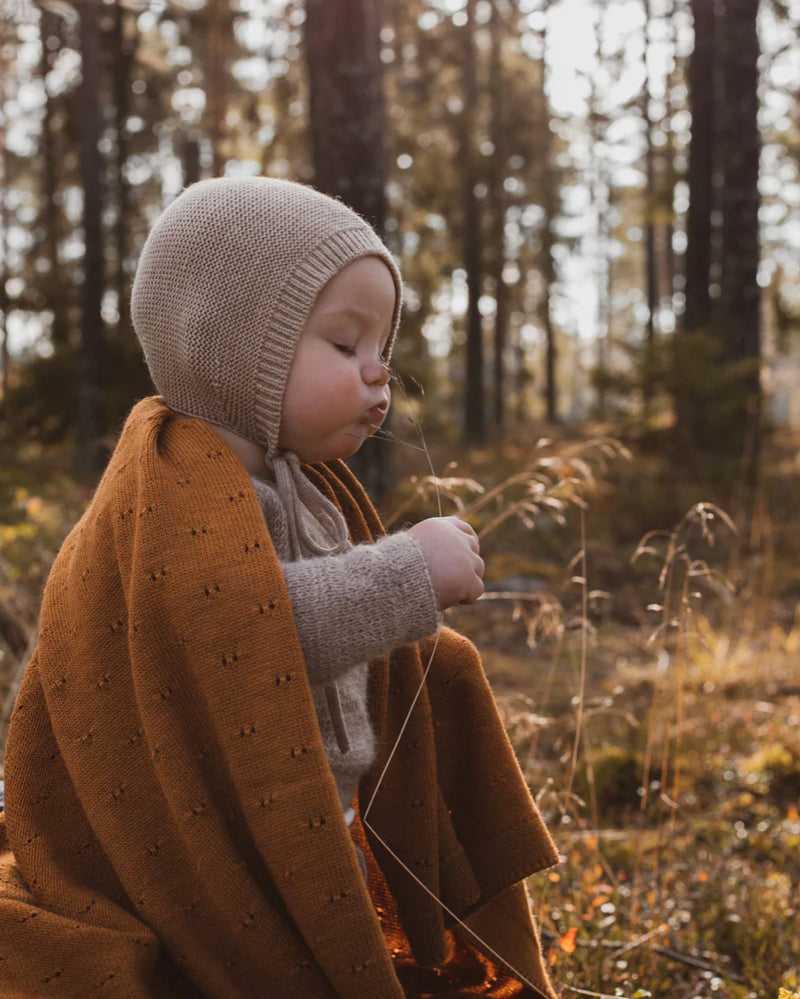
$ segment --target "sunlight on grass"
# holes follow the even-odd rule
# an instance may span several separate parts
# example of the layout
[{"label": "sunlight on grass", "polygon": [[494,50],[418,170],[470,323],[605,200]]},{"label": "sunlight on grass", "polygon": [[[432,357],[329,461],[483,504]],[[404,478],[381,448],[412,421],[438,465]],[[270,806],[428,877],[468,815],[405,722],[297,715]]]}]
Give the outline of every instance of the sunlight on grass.
[{"label": "sunlight on grass", "polygon": [[[674,527],[647,532],[631,556],[639,623],[615,621],[615,588],[593,582],[591,501],[604,490],[598,475],[573,509],[585,509],[590,538],[570,554],[579,526],[564,507],[561,573],[541,566],[532,574],[532,552],[558,550],[546,506],[538,509],[527,523],[501,508],[511,477],[479,494],[497,496],[497,535],[484,540],[489,567],[500,567],[485,601],[450,615],[480,646],[510,738],[563,856],[561,867],[532,879],[531,888],[547,961],[561,995],[668,996],[774,999],[779,987],[795,988],[800,949],[797,933],[800,775],[800,629],[797,614],[789,628],[768,619],[737,549],[736,529],[726,512],[710,503],[694,503]],[[533,584],[530,592],[512,592],[504,583],[527,580]]]}]

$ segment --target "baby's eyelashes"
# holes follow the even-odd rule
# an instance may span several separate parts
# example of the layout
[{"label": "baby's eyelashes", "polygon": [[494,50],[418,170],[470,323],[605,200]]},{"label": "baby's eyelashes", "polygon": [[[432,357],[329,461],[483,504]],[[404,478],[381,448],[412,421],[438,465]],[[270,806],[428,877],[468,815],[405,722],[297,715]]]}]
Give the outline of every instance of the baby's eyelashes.
[{"label": "baby's eyelashes", "polygon": [[334,343],[333,345],[335,349],[341,353],[346,356],[354,356],[356,351],[354,347],[348,344],[344,343]]}]

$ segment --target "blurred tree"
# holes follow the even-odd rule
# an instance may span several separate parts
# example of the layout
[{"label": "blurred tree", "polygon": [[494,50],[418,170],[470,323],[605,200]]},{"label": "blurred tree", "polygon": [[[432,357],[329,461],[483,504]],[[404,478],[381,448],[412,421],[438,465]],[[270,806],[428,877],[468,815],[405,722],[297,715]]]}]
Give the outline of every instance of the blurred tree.
[{"label": "blurred tree", "polygon": [[705,396],[711,379],[709,341],[712,302],[710,294],[712,251],[712,220],[715,202],[714,183],[716,116],[716,24],[714,0],[692,0],[691,5],[694,27],[694,48],[689,62],[688,83],[691,118],[691,135],[688,165],[689,206],[686,223],[687,243],[685,258],[685,307],[682,324],[675,342],[675,363],[674,386],[677,437],[685,448],[704,441],[705,429],[712,421]]},{"label": "blurred tree", "polygon": [[[409,395],[436,398],[439,404],[426,410],[426,422],[442,421],[443,412],[457,414],[455,422],[461,424],[463,381],[460,367],[453,362],[462,353],[452,329],[455,317],[449,311],[452,295],[454,270],[461,265],[461,173],[458,167],[458,129],[461,46],[450,18],[435,12],[425,0],[386,0],[383,58],[388,127],[386,133],[388,185],[386,238],[401,261],[406,290],[402,334],[393,359]],[[431,342],[441,355],[437,358],[431,357]],[[453,164],[453,169],[442,170],[443,161]]]},{"label": "blurred tree", "polygon": [[[381,0],[347,0],[335,5],[325,0],[306,0],[305,37],[306,62],[309,84],[310,124],[315,185],[319,189],[346,202],[383,234],[386,220],[384,141],[384,103],[380,52]],[[378,500],[394,485],[396,476],[393,450],[382,439],[373,439],[366,442],[351,462],[371,496]]]},{"label": "blurred tree", "polygon": [[658,301],[657,272],[656,268],[655,219],[657,208],[657,199],[655,165],[655,153],[651,112],[652,87],[650,67],[651,0],[642,0],[644,17],[642,57],[644,81],[641,97],[641,111],[644,128],[645,150],[645,194],[644,217],[645,249],[645,278],[647,313],[645,323],[645,346],[642,369],[642,389],[643,407],[645,422],[650,414],[654,387],[655,347],[655,317]]},{"label": "blurred tree", "polygon": [[39,70],[45,92],[41,130],[43,240],[47,267],[44,285],[47,304],[53,316],[50,336],[54,349],[62,349],[67,343],[69,335],[69,294],[64,282],[59,260],[59,247],[64,227],[60,205],[59,175],[63,167],[65,129],[56,126],[66,120],[66,110],[48,85],[48,77],[53,70],[64,45],[62,18],[46,8],[40,14],[41,60]]},{"label": "blurred tree", "polygon": [[760,290],[757,279],[760,255],[759,214],[759,163],[761,144],[758,122],[758,71],[759,43],[757,25],[759,0],[725,0],[721,42],[721,89],[723,98],[719,110],[722,177],[721,291],[712,322],[714,335],[720,342],[726,374],[727,399],[721,417],[724,421],[716,446],[741,461],[745,481],[751,488],[755,484],[760,442],[761,402],[760,371]]},{"label": "blurred tree", "polygon": [[[579,366],[568,340],[584,307],[570,297],[575,248],[596,254],[598,369],[608,368],[607,414],[624,410],[635,386],[632,361],[641,365],[640,332],[649,312],[661,341],[660,315],[672,285],[672,209],[683,154],[681,51],[662,101],[658,58],[649,63],[648,109],[628,82],[642,64],[631,34],[606,32],[599,58],[578,75],[594,94],[589,114],[552,111],[545,58],[557,69],[548,31],[561,7],[552,0],[480,0],[458,7],[444,0],[384,0],[383,24],[376,3],[322,4],[337,15],[337,30],[317,59],[302,59],[303,17],[314,17],[314,0],[249,0],[247,4],[177,0],[143,7],[126,1],[95,5],[101,39],[99,65],[99,170],[110,197],[101,218],[106,258],[94,273],[103,279],[107,351],[114,353],[102,387],[113,427],[145,385],[136,346],[128,330],[126,307],[134,261],[152,220],[182,184],[214,170],[211,118],[219,124],[218,167],[312,180],[311,159],[332,170],[334,162],[313,152],[309,139],[312,73],[338,63],[343,73],[322,86],[342,148],[353,156],[341,169],[365,195],[357,208],[377,220],[384,197],[385,239],[401,261],[407,288],[402,336],[394,360],[400,370],[424,381],[431,405],[428,419],[465,430],[465,326],[494,328],[494,349],[481,364],[481,383],[493,368],[493,418],[523,417],[582,416],[569,382]],[[8,249],[5,312],[30,339],[12,344],[11,392],[26,429],[53,440],[74,425],[78,362],[82,349],[80,296],[84,296],[79,125],[85,117],[78,38],[45,13],[36,32],[38,11],[68,8],[62,0],[5,0],[7,6],[37,12],[6,52],[9,72],[2,83],[23,96],[5,101],[10,142],[3,150]],[[713,448],[724,423],[726,382],[749,363],[728,365],[726,350],[734,341],[719,331],[731,296],[748,283],[731,277],[735,260],[726,250],[738,238],[736,201],[721,222],[724,196],[721,180],[733,191],[735,159],[718,152],[719,183],[712,187],[712,134],[702,102],[723,86],[722,66],[714,73],[713,0],[691,0],[698,35],[690,92],[695,120],[689,171],[688,252],[706,259],[686,265],[686,316],[676,340],[674,395],[678,427],[700,447]],[[765,198],[788,222],[762,222],[780,293],[774,293],[776,321],[798,314],[788,221],[792,218],[790,165],[796,169],[796,135],[790,94],[784,111],[765,101],[765,116],[776,122],[768,140],[777,150],[781,181],[764,185]],[[686,5],[678,0],[653,4],[649,37],[654,53],[683,42]],[[797,26],[783,5],[769,4],[763,37],[779,60]],[[382,162],[370,151],[372,86],[382,78],[386,99]],[[360,54],[359,7],[372,10],[370,70]],[[466,100],[468,14],[473,41],[474,101]],[[208,59],[215,10],[225,23],[214,67]],[[650,116],[651,152],[633,133],[645,112]],[[654,293],[645,255],[651,241],[657,266]],[[718,318],[712,324],[709,287],[720,286]],[[780,80],[767,60],[764,87],[774,92]],[[593,4],[596,21],[611,19],[612,4]],[[470,129],[470,157],[463,156],[465,124]],[[352,197],[329,180],[324,185],[352,202]],[[646,218],[641,205],[649,187]]]},{"label": "blurred tree", "polygon": [[[761,412],[760,359],[760,291],[757,278],[760,255],[758,179],[761,141],[758,126],[758,0],[727,0],[715,11],[713,0],[693,0],[695,47],[689,68],[690,98],[693,117],[689,167],[690,206],[687,220],[686,303],[683,330],[676,344],[675,396],[678,433],[707,461],[711,456],[730,484],[744,485],[752,492],[758,470]],[[715,272],[720,276],[714,296]],[[715,211],[721,222],[715,227]]]},{"label": "blurred tree", "polygon": [[483,245],[481,215],[476,187],[478,182],[475,160],[475,142],[473,122],[478,104],[478,88],[475,47],[475,0],[466,0],[466,18],[462,29],[464,50],[463,63],[460,158],[462,169],[463,211],[463,238],[462,251],[467,283],[466,360],[466,381],[464,401],[464,424],[466,441],[473,444],[483,442],[486,430],[485,413],[483,331],[479,305],[481,294],[483,270]]},{"label": "blurred tree", "polygon": [[682,72],[678,56],[679,46],[678,22],[679,18],[679,0],[671,0],[667,14],[668,38],[671,51],[672,68],[667,75],[664,100],[665,111],[664,124],[666,133],[663,151],[663,162],[664,174],[660,195],[660,211],[664,221],[664,284],[670,306],[674,313],[674,295],[676,288],[676,257],[674,245],[675,223],[675,191],[679,173],[676,165],[677,147],[674,123],[676,112],[680,106],[676,99]]},{"label": "blurred tree", "polygon": [[[594,210],[593,255],[595,259],[595,283],[597,299],[596,319],[597,323],[596,335],[597,345],[595,375],[594,379],[597,392],[597,416],[601,421],[607,418],[607,394],[610,378],[610,359],[612,344],[610,324],[611,261],[609,252],[611,184],[610,171],[603,148],[609,118],[602,111],[599,75],[596,71],[591,74],[588,107],[590,142],[588,183],[590,190],[590,199]],[[603,45],[605,33],[606,4],[594,4],[595,67],[600,67],[604,61]]]},{"label": "blurred tree", "polygon": [[210,142],[212,154],[212,176],[217,177],[224,175],[226,161],[229,154],[227,116],[229,104],[228,64],[232,35],[232,13],[230,0],[206,0],[205,22],[206,34],[205,88],[206,98],[206,131]]},{"label": "blurred tree", "polygon": [[309,91],[310,120],[315,184],[319,189],[343,200],[366,218],[377,231],[382,232],[385,222],[384,106],[380,52],[381,0],[345,0],[336,5],[323,0],[306,0],[305,41]]},{"label": "blurred tree", "polygon": [[291,176],[308,183],[313,179],[312,144],[309,140],[309,84],[306,60],[303,56],[304,44],[305,0],[285,0],[284,4],[267,4],[263,16],[262,43],[256,50],[258,57],[269,70],[267,85],[256,87],[257,101],[255,109],[255,139],[260,151],[260,169],[266,175]]},{"label": "blurred tree", "polygon": [[555,249],[557,244],[556,234],[558,194],[558,183],[554,169],[554,152],[551,128],[551,117],[546,88],[546,69],[548,54],[547,23],[552,0],[544,0],[541,8],[543,15],[540,42],[541,46],[538,101],[538,126],[536,132],[539,144],[540,174],[540,193],[543,209],[541,259],[543,286],[541,313],[545,336],[545,410],[547,422],[552,424],[558,421],[558,396],[557,371],[558,349],[552,299],[556,277]]},{"label": "blurred tree", "polygon": [[490,242],[493,287],[495,302],[493,383],[493,412],[495,425],[502,429],[505,419],[505,357],[508,329],[508,292],[504,274],[506,259],[506,198],[505,185],[508,157],[506,138],[506,83],[504,78],[503,47],[505,29],[506,5],[500,0],[492,0],[490,28],[491,34],[489,85],[491,106],[490,111],[490,146],[492,153],[492,163],[490,195],[492,238]]},{"label": "blurred tree", "polygon": [[104,287],[104,246],[102,220],[104,182],[102,157],[99,148],[102,126],[98,17],[98,8],[92,0],[82,0],[78,6],[80,30],[81,77],[80,100],[81,173],[83,196],[84,268],[82,287],[81,356],[77,446],[79,461],[86,470],[95,473],[100,471],[107,459],[107,450],[104,439],[107,432],[105,394],[105,336],[102,306]]},{"label": "blurred tree", "polygon": [[[467,293],[464,134],[464,100],[466,7],[452,13],[444,5],[420,0],[389,0],[384,33],[388,115],[389,209],[387,237],[401,256],[407,289],[404,328],[396,356],[397,365],[435,391],[438,403],[428,418],[442,420],[444,410],[461,415],[458,428],[464,433],[466,386],[464,355]],[[568,172],[555,161],[566,143],[551,130],[551,113],[543,87],[543,58],[527,16],[516,4],[499,1],[496,16],[490,3],[476,4],[474,21],[476,96],[470,115],[473,187],[479,211],[482,279],[474,300],[494,301],[495,329],[507,327],[508,350],[505,394],[515,392],[515,418],[521,418],[530,394],[532,341],[530,328],[543,326],[543,303],[549,302],[551,286],[544,278],[545,242],[555,248],[566,240],[554,231],[561,204],[560,181]],[[543,168],[544,149],[552,150],[549,166]],[[549,227],[542,206],[550,199]],[[501,260],[505,277],[497,289]],[[555,260],[549,258],[555,281]],[[497,229],[502,214],[506,224]]]},{"label": "blurred tree", "polygon": [[131,186],[127,176],[127,166],[129,155],[129,142],[128,121],[131,111],[131,73],[134,62],[138,35],[130,24],[130,14],[121,3],[116,3],[112,10],[108,34],[111,57],[110,67],[114,100],[114,128],[116,135],[116,143],[113,173],[115,210],[114,239],[116,252],[114,288],[116,292],[118,319],[117,330],[119,336],[130,336],[129,295],[130,291],[126,265],[128,257],[128,227],[132,212],[131,197]]},{"label": "blurred tree", "polygon": [[10,177],[10,158],[7,141],[8,123],[8,114],[6,108],[6,92],[7,82],[11,77],[7,60],[7,54],[11,48],[6,43],[6,35],[11,23],[10,19],[5,19],[0,30],[0,112],[2,116],[2,130],[0,130],[0,168],[2,175],[0,190],[0,255],[2,259],[0,266],[0,310],[2,314],[2,326],[0,326],[0,365],[2,369],[0,376],[0,414],[2,415],[4,432],[8,433],[11,414],[9,403],[9,304],[8,283],[10,278],[9,263],[9,242],[10,218],[9,199]]}]

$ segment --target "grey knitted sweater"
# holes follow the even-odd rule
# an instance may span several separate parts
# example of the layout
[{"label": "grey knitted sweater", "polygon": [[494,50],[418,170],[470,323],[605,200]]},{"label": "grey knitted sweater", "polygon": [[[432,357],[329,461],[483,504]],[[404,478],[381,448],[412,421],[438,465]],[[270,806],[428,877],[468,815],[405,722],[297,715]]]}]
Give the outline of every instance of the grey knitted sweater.
[{"label": "grey knitted sweater", "polygon": [[370,545],[349,546],[342,554],[312,557],[294,549],[287,514],[277,490],[265,480],[250,476],[283,571],[303,652],[325,751],[345,811],[349,808],[359,780],[374,760],[377,746],[367,707],[368,662],[402,644],[413,642],[435,632],[437,625],[436,600],[424,554],[410,534],[401,531]]}]

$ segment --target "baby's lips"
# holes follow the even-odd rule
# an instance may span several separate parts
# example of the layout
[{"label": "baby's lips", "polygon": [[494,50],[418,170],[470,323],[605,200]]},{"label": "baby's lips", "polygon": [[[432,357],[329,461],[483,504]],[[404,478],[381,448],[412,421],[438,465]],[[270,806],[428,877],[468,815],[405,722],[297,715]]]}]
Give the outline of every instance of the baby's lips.
[{"label": "baby's lips", "polygon": [[384,402],[369,409],[366,414],[370,423],[381,423],[385,417],[388,407]]}]

